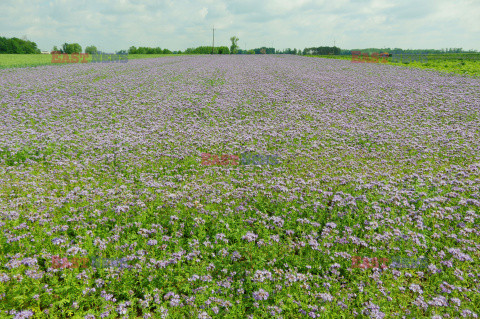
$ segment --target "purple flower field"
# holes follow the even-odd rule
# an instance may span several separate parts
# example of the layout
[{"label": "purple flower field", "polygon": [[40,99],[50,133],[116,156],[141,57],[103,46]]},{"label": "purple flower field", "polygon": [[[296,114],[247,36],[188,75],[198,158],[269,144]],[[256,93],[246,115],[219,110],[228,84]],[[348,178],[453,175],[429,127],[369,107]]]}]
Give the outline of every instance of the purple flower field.
[{"label": "purple flower field", "polygon": [[[380,64],[353,64],[349,61],[282,55],[186,56],[133,60],[125,64],[76,64],[0,70],[0,304],[0,318],[426,318],[479,318],[480,308],[480,79]],[[278,165],[202,165],[202,154],[241,154],[247,152],[269,156],[278,155]],[[52,267],[53,257],[122,260],[122,267]],[[373,260],[428,260],[426,267],[357,267],[351,262],[355,256]]]}]

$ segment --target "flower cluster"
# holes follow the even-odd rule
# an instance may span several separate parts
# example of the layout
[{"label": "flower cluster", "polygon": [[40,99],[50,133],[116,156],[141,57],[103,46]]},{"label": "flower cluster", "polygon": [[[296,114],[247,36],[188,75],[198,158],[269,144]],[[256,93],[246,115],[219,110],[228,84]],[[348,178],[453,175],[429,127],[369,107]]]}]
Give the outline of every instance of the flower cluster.
[{"label": "flower cluster", "polygon": [[[209,318],[303,318],[358,317],[473,318],[480,313],[478,302],[480,275],[480,155],[479,79],[376,63],[352,64],[348,61],[281,55],[195,56],[132,60],[127,63],[80,63],[0,70],[0,317],[28,316],[35,310],[34,317]],[[202,165],[201,152],[216,154],[280,154],[281,165]],[[72,267],[79,256],[99,256],[90,268]]]}]

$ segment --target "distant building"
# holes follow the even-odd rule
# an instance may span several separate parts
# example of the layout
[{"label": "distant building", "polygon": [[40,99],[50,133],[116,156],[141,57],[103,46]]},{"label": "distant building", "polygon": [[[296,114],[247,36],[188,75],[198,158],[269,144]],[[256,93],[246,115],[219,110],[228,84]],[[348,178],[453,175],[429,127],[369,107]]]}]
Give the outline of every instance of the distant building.
[{"label": "distant building", "polygon": [[41,51],[41,54],[50,54],[50,52],[48,51]]}]

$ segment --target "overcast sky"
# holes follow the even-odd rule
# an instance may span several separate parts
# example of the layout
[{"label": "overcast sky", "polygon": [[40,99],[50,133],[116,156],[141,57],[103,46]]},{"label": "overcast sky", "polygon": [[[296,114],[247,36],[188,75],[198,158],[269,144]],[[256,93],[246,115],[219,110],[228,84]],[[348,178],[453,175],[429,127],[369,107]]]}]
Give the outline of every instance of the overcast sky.
[{"label": "overcast sky", "polygon": [[212,26],[215,25],[215,44],[230,46],[229,38],[234,35],[240,39],[238,43],[241,49],[265,46],[281,49],[288,48],[299,48],[336,45],[343,49],[378,47],[396,47],[406,49],[426,49],[459,48],[480,50],[480,0],[280,0],[110,0],[58,0],[46,1],[24,0],[0,0],[0,37],[25,37],[37,43],[41,50],[51,50],[54,45],[77,42],[84,48],[88,45],[96,45],[100,51],[113,52],[133,46],[159,47],[174,50],[183,50],[190,47],[212,44]]}]

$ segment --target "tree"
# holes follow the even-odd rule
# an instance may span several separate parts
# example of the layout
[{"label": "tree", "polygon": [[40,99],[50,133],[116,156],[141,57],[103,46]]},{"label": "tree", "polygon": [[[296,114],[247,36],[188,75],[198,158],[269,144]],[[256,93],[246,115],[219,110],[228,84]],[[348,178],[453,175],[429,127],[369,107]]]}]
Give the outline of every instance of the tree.
[{"label": "tree", "polygon": [[96,47],[92,45],[93,46],[87,46],[85,49],[85,53],[91,54],[92,55],[97,53],[98,52]]},{"label": "tree", "polygon": [[228,47],[224,46],[220,46],[220,47],[215,48],[219,55],[220,54],[229,54],[230,52]]},{"label": "tree", "polygon": [[37,47],[36,43],[32,42],[33,41],[25,40],[26,38],[25,36],[23,40],[18,38],[13,38],[7,39],[9,38],[0,37],[0,53],[5,54],[33,54],[40,53],[40,51]]},{"label": "tree", "polygon": [[77,43],[67,44],[69,43],[64,43],[62,47],[62,52],[65,53],[69,54],[74,53],[81,53],[82,51],[82,47]]},{"label": "tree", "polygon": [[137,50],[135,46],[131,46],[128,51],[129,54],[136,54],[137,52]]},{"label": "tree", "polygon": [[230,47],[230,52],[231,54],[235,54],[239,51],[237,51],[238,47],[237,41],[238,43],[239,38],[235,36],[234,36],[230,38],[230,40],[232,43]]}]

